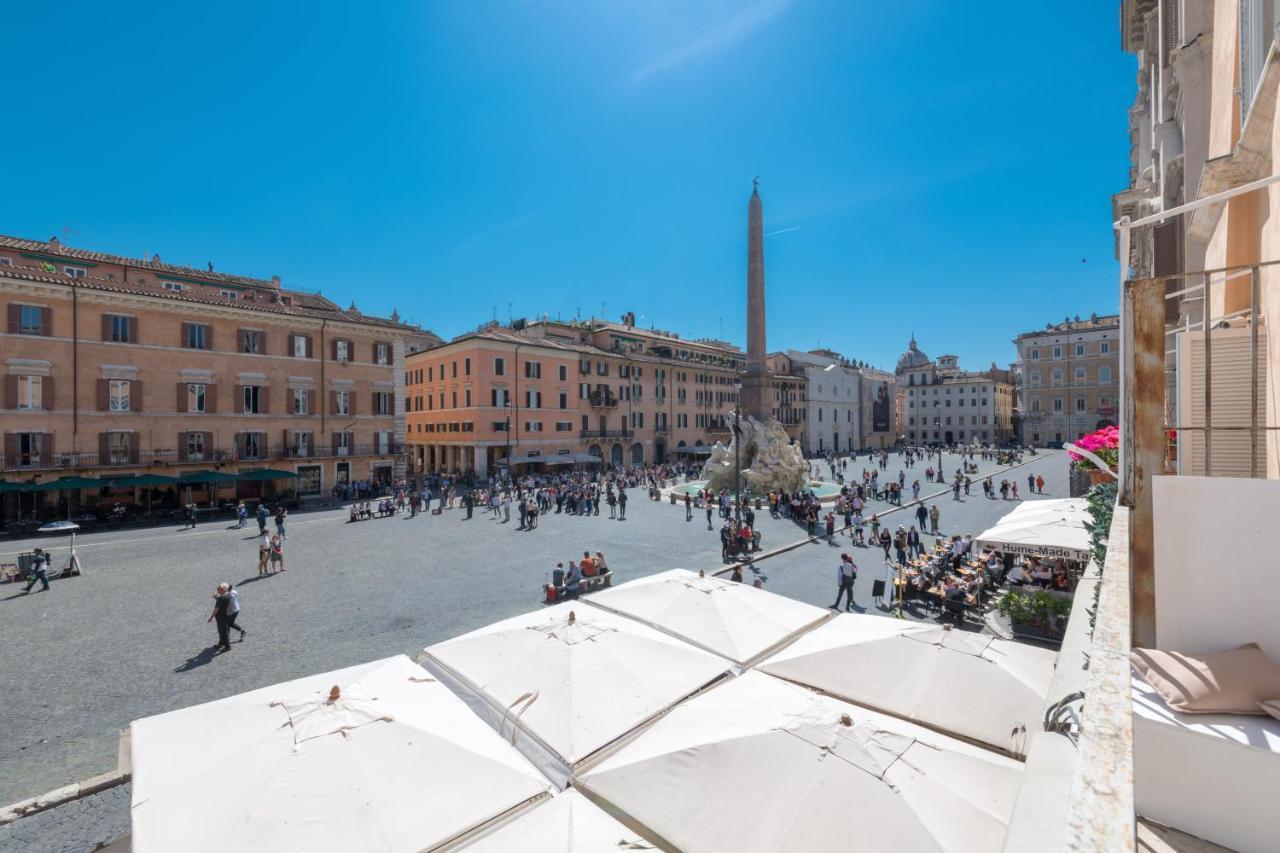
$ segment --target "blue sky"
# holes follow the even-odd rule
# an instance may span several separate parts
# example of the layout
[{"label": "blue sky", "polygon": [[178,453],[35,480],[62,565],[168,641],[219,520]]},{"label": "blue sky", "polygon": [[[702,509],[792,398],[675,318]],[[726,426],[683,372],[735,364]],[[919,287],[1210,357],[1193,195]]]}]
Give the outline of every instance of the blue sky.
[{"label": "blue sky", "polygon": [[268,277],[379,313],[393,309],[448,337],[496,317],[638,314],[643,325],[744,342],[745,218],[752,177],[759,174],[765,207],[770,349],[826,347],[890,367],[913,331],[931,356],[954,351],[968,367],[1012,360],[1015,334],[1065,316],[1118,308],[1109,195],[1127,184],[1126,107],[1132,96],[1134,62],[1119,50],[1117,0],[1056,4],[762,0],[758,2],[422,2],[349,4],[318,1],[308,4],[21,4],[7,13],[5,172],[0,232],[132,255],[158,251],[168,261]]}]

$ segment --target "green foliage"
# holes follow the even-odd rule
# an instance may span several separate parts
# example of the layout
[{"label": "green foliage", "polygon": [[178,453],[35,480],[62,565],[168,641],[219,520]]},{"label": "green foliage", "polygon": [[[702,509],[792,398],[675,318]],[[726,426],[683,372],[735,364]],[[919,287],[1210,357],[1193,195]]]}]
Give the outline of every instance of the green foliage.
[{"label": "green foliage", "polygon": [[[1113,515],[1117,492],[1117,483],[1113,480],[1092,487],[1086,497],[1088,511],[1092,522],[1085,525],[1090,534],[1092,556],[1097,565],[1100,577],[1105,563],[1108,537]],[[1101,588],[1101,583],[1095,586],[1092,604],[1088,611],[1090,619],[1090,635],[1095,627],[1098,604]]]},{"label": "green foliage", "polygon": [[1064,619],[1070,614],[1072,603],[1071,599],[1053,594],[1044,590],[1027,593],[1017,590],[1009,590],[1007,594],[1001,598],[997,605],[998,612],[1009,618],[1012,623],[1048,625],[1051,618]]}]

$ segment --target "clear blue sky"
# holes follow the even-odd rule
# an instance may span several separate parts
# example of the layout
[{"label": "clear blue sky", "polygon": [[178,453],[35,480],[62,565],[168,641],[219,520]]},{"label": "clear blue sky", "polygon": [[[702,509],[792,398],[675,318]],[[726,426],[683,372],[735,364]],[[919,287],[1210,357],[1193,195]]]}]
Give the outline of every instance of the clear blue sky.
[{"label": "clear blue sky", "polygon": [[759,174],[765,210],[770,349],[826,347],[890,367],[913,330],[930,355],[954,351],[968,367],[1012,360],[1014,334],[1066,316],[1118,308],[1109,195],[1126,186],[1126,108],[1132,94],[1134,61],[1119,50],[1117,0],[1060,4],[774,0],[755,2],[316,2],[304,4],[21,3],[6,11],[4,172],[0,232],[133,255],[159,251],[165,260],[284,280],[371,312],[398,311],[448,337],[495,316],[618,314],[633,309],[644,325],[744,342],[745,218],[752,177]]}]

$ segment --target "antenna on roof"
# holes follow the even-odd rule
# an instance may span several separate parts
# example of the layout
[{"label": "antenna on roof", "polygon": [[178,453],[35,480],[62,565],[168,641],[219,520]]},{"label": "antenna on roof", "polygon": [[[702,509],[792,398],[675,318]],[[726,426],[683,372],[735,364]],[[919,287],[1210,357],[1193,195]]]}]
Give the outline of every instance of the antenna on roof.
[{"label": "antenna on roof", "polygon": [[508,304],[508,325],[510,326],[512,319],[512,304],[510,301]]}]

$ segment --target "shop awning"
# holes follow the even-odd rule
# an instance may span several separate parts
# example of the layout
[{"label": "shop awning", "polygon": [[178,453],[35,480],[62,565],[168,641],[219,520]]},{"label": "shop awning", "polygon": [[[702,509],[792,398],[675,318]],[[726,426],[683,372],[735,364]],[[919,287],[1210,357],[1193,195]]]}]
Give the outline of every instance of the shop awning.
[{"label": "shop awning", "polygon": [[1006,515],[994,526],[976,537],[977,545],[1009,553],[1087,560],[1090,552],[1090,539],[1085,524],[1090,521],[1085,499],[1068,499],[1028,501]]},{"label": "shop awning", "polygon": [[105,484],[114,487],[144,487],[177,484],[179,478],[152,474],[143,474],[112,478],[107,478]]},{"label": "shop awning", "polygon": [[262,468],[241,472],[237,475],[237,479],[245,481],[262,481],[284,479],[296,479],[299,475],[294,472],[280,469]]},{"label": "shop awning", "polygon": [[23,484],[23,491],[33,492],[37,491],[76,490],[88,488],[99,488],[106,485],[106,481],[95,478],[87,478],[74,475],[69,475],[52,481]]},{"label": "shop awning", "polygon": [[180,481],[184,484],[227,483],[235,482],[238,478],[234,475],[211,470],[206,470],[187,473],[181,476]]}]

